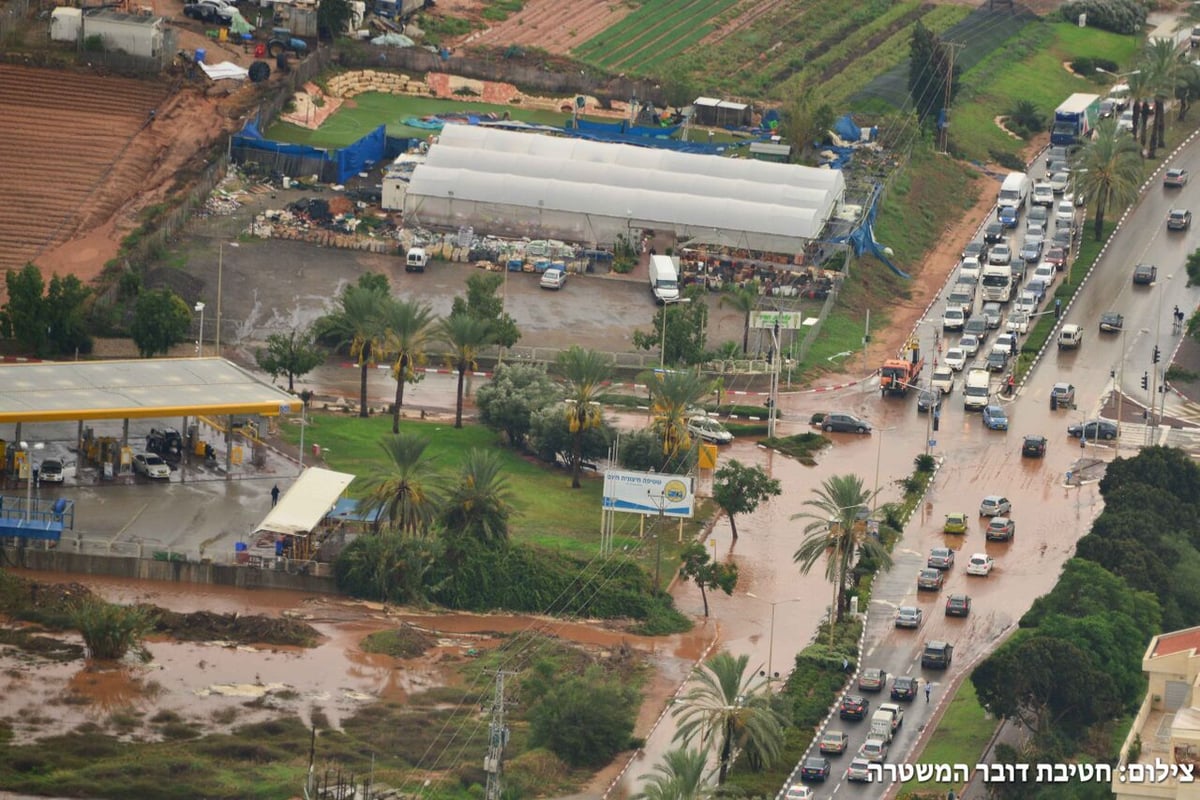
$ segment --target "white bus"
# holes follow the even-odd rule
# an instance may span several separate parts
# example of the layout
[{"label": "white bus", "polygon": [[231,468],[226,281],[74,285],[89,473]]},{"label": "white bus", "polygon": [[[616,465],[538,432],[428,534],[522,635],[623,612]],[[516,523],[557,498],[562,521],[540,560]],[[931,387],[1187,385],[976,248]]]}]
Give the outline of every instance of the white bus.
[{"label": "white bus", "polygon": [[984,302],[992,302],[1007,303],[1011,300],[1014,286],[1011,267],[1007,265],[995,265],[987,264],[983,269],[981,283]]}]

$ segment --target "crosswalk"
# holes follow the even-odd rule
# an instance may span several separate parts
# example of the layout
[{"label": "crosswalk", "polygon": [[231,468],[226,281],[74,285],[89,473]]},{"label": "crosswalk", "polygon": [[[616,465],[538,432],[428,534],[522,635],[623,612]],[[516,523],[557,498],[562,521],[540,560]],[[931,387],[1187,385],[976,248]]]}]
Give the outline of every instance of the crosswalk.
[{"label": "crosswalk", "polygon": [[[1126,422],[1120,426],[1119,446],[1120,450],[1133,450],[1156,445],[1180,448],[1193,455],[1200,456],[1200,428],[1181,428],[1161,425],[1157,426]],[[1089,447],[1095,446],[1113,448],[1115,444],[1109,442],[1095,444],[1089,443]],[[1196,410],[1200,413],[1200,407]]]}]

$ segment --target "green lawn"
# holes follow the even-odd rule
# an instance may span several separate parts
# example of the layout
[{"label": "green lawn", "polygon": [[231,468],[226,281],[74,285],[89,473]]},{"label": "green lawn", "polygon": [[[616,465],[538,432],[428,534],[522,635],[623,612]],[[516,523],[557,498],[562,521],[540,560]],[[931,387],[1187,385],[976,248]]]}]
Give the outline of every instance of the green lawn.
[{"label": "green lawn", "polygon": [[1103,94],[1112,78],[1097,82],[1076,76],[1063,67],[1064,63],[1083,56],[1109,58],[1124,67],[1133,63],[1139,39],[1066,23],[1031,22],[1019,33],[962,76],[962,88],[954,104],[952,135],[955,148],[971,160],[988,161],[992,152],[1016,152],[1024,143],[1009,136],[995,124],[994,118],[1007,113],[1018,100],[1030,100],[1047,118],[1070,93],[1081,92]]},{"label": "green lawn", "polygon": [[[322,147],[338,147],[350,144],[382,124],[386,126],[388,135],[399,138],[428,136],[431,131],[403,125],[403,120],[409,117],[422,117],[434,114],[457,112],[510,114],[513,119],[533,123],[561,126],[570,118],[569,114],[508,106],[504,105],[369,92],[355,97],[336,112],[316,131],[280,121],[263,133],[272,140]],[[602,122],[616,122],[611,118],[583,117]]]},{"label": "green lawn", "polygon": [[[917,763],[933,765],[945,764],[949,765],[960,764],[973,765],[980,762],[982,754],[998,723],[995,719],[989,718],[978,702],[974,688],[969,680],[964,680],[937,726]],[[933,782],[921,782],[911,781],[903,785],[900,796],[913,792],[935,792],[944,797],[948,790],[961,791],[962,785]]]},{"label": "green lawn", "polygon": [[[457,430],[451,424],[402,420],[401,430],[419,432],[431,439],[427,452],[434,458],[441,472],[454,473],[470,448],[493,449],[501,455],[517,509],[511,529],[514,540],[589,555],[594,553],[598,544],[602,480],[587,476],[581,489],[570,489],[570,475],[562,470],[544,467],[522,457],[501,444],[499,435],[481,426],[466,425]],[[383,415],[362,419],[350,416],[315,414],[309,420],[306,436],[306,448],[314,443],[321,444],[325,461],[331,469],[355,474],[359,478],[350,486],[350,495],[361,496],[370,477],[386,467],[387,461],[379,442],[391,434],[391,418]],[[297,425],[282,425],[283,433],[290,442],[298,442],[299,430]]]}]

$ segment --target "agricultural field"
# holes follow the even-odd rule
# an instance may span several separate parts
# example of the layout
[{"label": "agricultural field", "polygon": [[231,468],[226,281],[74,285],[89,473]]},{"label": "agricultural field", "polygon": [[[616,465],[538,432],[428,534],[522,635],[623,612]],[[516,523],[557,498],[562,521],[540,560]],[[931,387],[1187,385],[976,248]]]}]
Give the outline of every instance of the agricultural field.
[{"label": "agricultural field", "polygon": [[581,60],[613,72],[650,75],[673,58],[693,47],[716,29],[716,21],[722,13],[737,5],[738,0],[647,0],[637,10],[572,50],[571,54]]}]

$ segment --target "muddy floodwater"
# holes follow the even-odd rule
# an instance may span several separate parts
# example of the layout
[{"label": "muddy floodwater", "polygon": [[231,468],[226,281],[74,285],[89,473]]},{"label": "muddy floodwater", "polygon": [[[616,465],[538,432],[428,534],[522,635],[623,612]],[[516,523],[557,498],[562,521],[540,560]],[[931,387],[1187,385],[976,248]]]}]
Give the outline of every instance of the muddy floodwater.
[{"label": "muddy floodwater", "polygon": [[[457,669],[467,659],[521,633],[546,634],[601,649],[629,646],[650,658],[656,671],[655,693],[672,692],[710,641],[703,629],[679,636],[653,639],[580,623],[522,616],[420,613],[332,597],[279,591],[138,582],[118,582],[90,577],[13,571],[33,580],[81,583],[108,600],[124,604],[148,603],[178,612],[202,611],[292,617],[310,623],[323,637],[314,647],[250,646],[213,642],[181,642],[157,637],[145,642],[150,658],[145,664],[131,657],[118,664],[95,664],[82,659],[57,662],[9,648],[0,651],[0,717],[12,723],[17,744],[72,731],[87,723],[108,724],[140,714],[145,721],[175,715],[178,721],[212,733],[286,714],[297,716],[307,724],[318,711],[333,728],[368,703],[403,700],[429,688],[458,685]],[[434,633],[436,645],[419,658],[402,660],[361,650],[360,642],[371,633],[397,627],[404,622]],[[129,724],[127,738],[143,740],[157,738],[154,724]],[[74,633],[55,636],[81,645]],[[478,688],[463,686],[464,692],[477,694]]]}]

